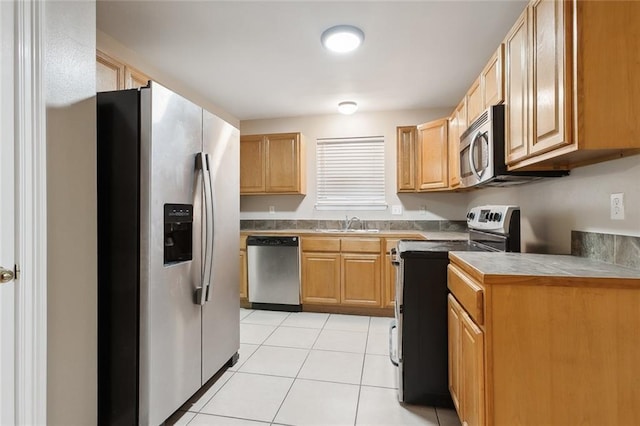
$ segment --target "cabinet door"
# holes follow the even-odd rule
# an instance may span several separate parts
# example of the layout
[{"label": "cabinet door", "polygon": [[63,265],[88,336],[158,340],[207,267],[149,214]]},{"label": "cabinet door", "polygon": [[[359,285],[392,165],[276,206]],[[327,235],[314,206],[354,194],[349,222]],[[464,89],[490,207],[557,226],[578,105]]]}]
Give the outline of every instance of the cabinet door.
[{"label": "cabinet door", "polygon": [[416,161],[416,126],[404,126],[402,127],[397,127],[397,192],[412,192],[416,190],[416,171],[415,167]]},{"label": "cabinet door", "polygon": [[265,144],[263,135],[252,135],[250,136],[241,136],[240,141],[240,194],[265,193]]},{"label": "cabinet door", "polygon": [[241,249],[240,254],[240,281],[239,285],[240,297],[242,299],[247,299],[248,297],[247,273],[246,251]]},{"label": "cabinet door", "polygon": [[300,153],[299,134],[282,134],[278,135],[266,135],[267,151],[266,192],[271,193],[300,193]]},{"label": "cabinet door", "polygon": [[442,119],[418,126],[419,178],[418,186],[419,190],[443,189],[448,187],[448,140],[447,135],[448,119]]},{"label": "cabinet door", "polygon": [[383,302],[383,307],[392,308],[394,307],[395,300],[396,278],[396,267],[392,264],[391,259],[390,250],[397,246],[398,239],[385,239],[384,269]]},{"label": "cabinet door", "polygon": [[483,93],[483,110],[493,105],[501,104],[504,100],[504,94],[503,90],[504,84],[504,67],[503,63],[504,51],[504,45],[500,44],[499,48],[492,56],[481,75],[481,85]]},{"label": "cabinet door", "polygon": [[471,123],[482,113],[483,109],[483,102],[481,86],[481,81],[480,76],[474,81],[471,87],[467,93],[466,98],[468,118],[468,122]]},{"label": "cabinet door", "polygon": [[461,316],[462,308],[451,294],[448,297],[448,377],[450,393],[455,407],[461,417],[460,397],[461,379],[460,371],[461,367],[461,335],[462,323]]},{"label": "cabinet door", "polygon": [[97,50],[96,55],[96,91],[98,92],[120,90],[124,88],[124,64]]},{"label": "cabinet door", "polygon": [[485,423],[484,391],[485,393],[484,356],[484,336],[482,331],[472,320],[466,313],[462,312],[461,317],[462,321],[460,346],[461,358],[461,389],[462,421],[469,426],[483,426]]},{"label": "cabinet door", "polygon": [[343,305],[381,307],[380,285],[381,265],[381,254],[342,253],[342,279],[341,300]]},{"label": "cabinet door", "polygon": [[505,149],[507,164],[512,164],[528,156],[529,132],[528,109],[529,105],[528,96],[529,91],[528,82],[529,53],[528,44],[528,9],[525,9],[512,29],[505,39],[505,97],[506,145]]},{"label": "cabinet door", "polygon": [[531,37],[532,66],[531,71],[532,87],[531,106],[533,127],[531,153],[538,153],[550,150],[570,143],[569,128],[569,107],[568,74],[569,70],[565,58],[570,58],[570,53],[565,36],[565,14],[570,14],[565,9],[565,2],[552,0],[536,0],[531,3],[529,21]]},{"label": "cabinet door", "polygon": [[302,303],[340,304],[340,253],[313,252],[302,252]]}]

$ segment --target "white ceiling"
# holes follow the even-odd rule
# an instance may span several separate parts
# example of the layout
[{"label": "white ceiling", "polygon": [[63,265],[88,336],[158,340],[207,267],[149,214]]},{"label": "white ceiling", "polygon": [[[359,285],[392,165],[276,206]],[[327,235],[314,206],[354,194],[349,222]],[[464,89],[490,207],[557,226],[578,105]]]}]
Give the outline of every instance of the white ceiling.
[{"label": "white ceiling", "polygon": [[[520,0],[486,1],[280,1],[142,1],[98,0],[97,5],[97,28],[140,54],[145,61],[199,93],[205,98],[241,120],[336,113],[338,101],[355,100],[363,111],[375,111],[451,107],[457,104],[528,2]],[[320,44],[320,35],[326,29],[339,23],[359,26],[365,32],[365,40],[358,52],[340,55],[326,51]]]}]

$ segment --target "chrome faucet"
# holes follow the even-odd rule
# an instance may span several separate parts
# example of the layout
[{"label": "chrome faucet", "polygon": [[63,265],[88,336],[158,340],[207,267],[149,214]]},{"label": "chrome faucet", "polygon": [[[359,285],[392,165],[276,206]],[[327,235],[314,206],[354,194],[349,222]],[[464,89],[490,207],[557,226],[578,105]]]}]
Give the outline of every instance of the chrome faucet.
[{"label": "chrome faucet", "polygon": [[347,231],[350,229],[350,228],[353,222],[357,221],[357,222],[361,223],[360,219],[356,216],[349,218],[348,215],[345,215],[344,229],[342,230]]}]

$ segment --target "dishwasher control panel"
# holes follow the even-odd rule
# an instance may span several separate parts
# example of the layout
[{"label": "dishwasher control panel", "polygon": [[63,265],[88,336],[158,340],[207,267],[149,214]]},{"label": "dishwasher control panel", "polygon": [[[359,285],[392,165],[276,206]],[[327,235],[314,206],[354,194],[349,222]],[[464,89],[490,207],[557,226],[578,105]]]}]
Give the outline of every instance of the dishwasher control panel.
[{"label": "dishwasher control panel", "polygon": [[299,246],[298,236],[247,236],[247,246]]}]

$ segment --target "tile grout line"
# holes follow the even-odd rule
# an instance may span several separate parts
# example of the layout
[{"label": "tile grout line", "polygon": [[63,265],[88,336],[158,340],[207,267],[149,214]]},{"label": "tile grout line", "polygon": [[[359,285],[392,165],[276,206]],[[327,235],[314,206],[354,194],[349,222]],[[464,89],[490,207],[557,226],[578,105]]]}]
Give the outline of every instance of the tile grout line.
[{"label": "tile grout line", "polygon": [[358,389],[358,396],[356,402],[354,421],[354,426],[357,424],[359,408],[359,404],[361,395],[362,387],[362,382],[364,371],[364,366],[365,366],[367,350],[369,341],[369,333],[370,333],[372,317],[369,317],[369,321],[367,329],[367,338],[365,344],[365,348],[363,356],[363,361],[360,374],[360,381]]},{"label": "tile grout line", "polygon": [[322,327],[319,332],[311,346],[307,351],[307,354],[304,360],[300,366],[295,376],[292,381],[290,386],[288,390],[275,413],[273,418],[270,423],[274,423],[276,418],[290,393],[293,386],[298,378],[299,375],[310,354],[313,347],[319,338],[320,335],[330,316],[329,314],[325,320]]}]

